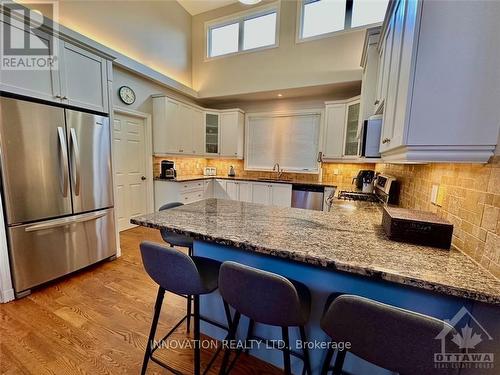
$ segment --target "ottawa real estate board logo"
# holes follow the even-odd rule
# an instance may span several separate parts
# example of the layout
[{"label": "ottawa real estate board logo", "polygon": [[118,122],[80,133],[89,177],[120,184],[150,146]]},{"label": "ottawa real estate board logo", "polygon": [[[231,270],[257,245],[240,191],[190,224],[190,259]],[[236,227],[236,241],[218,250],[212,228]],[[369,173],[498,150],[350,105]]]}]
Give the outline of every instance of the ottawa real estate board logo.
[{"label": "ottawa real estate board logo", "polygon": [[26,1],[21,4],[10,1],[0,0],[0,70],[54,70],[58,68],[58,43],[55,37],[58,31],[58,1]]},{"label": "ottawa real estate board logo", "polygon": [[461,368],[484,369],[494,369],[494,354],[483,349],[486,347],[491,347],[491,345],[485,345],[488,341],[492,342],[493,338],[475,317],[463,306],[451,320],[445,320],[446,324],[443,329],[434,339],[441,341],[441,348],[440,352],[434,354],[434,364],[435,368]]}]

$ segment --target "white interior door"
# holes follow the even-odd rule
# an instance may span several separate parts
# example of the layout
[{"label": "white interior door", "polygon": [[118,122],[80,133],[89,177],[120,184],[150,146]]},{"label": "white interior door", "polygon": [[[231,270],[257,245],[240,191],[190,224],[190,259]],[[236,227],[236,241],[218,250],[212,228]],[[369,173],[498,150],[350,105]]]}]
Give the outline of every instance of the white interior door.
[{"label": "white interior door", "polygon": [[118,226],[120,231],[134,227],[130,222],[130,217],[147,213],[146,146],[145,141],[146,125],[144,119],[132,116],[115,113],[114,117],[113,136],[114,145],[113,150],[115,163],[114,170],[116,187],[115,208],[117,210],[118,222]]}]

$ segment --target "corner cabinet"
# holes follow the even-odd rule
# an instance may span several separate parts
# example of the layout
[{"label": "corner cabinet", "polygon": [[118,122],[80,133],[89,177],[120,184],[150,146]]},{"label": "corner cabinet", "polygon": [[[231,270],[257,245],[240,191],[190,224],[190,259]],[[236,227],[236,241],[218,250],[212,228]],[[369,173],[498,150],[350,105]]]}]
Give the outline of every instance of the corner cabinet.
[{"label": "corner cabinet", "polygon": [[384,22],[379,45],[378,77],[377,88],[378,111],[383,113],[383,125],[380,148],[384,161],[405,163],[422,162],[487,162],[494,152],[497,142],[500,124],[500,108],[498,101],[500,90],[500,76],[497,71],[500,64],[500,54],[492,52],[490,38],[500,16],[499,8],[492,2],[485,2],[479,7],[473,2],[454,3],[425,0],[414,1],[398,0],[391,3]]},{"label": "corner cabinet", "polygon": [[[58,58],[58,69],[38,70],[2,70],[0,77],[0,90],[6,92],[43,100],[59,104],[64,104],[101,113],[109,113],[108,93],[107,58],[85,49],[78,47],[67,41],[55,38],[41,31],[37,31],[37,37],[43,40],[49,47],[51,53],[55,53]],[[8,19],[1,24],[7,23],[19,33],[25,33],[28,39],[31,35],[25,30],[11,24]]]},{"label": "corner cabinet", "polygon": [[220,156],[231,158],[243,159],[244,128],[244,113],[239,110],[220,111]]},{"label": "corner cabinet", "polygon": [[358,132],[358,128],[360,109],[360,101],[358,97],[343,101],[327,102],[325,106],[326,111],[323,138],[323,158],[331,160],[344,159],[354,159],[358,158],[359,145]]},{"label": "corner cabinet", "polygon": [[173,154],[195,156],[238,158],[243,158],[244,114],[241,110],[207,110],[203,108],[164,96],[153,96],[153,153],[157,155]]}]

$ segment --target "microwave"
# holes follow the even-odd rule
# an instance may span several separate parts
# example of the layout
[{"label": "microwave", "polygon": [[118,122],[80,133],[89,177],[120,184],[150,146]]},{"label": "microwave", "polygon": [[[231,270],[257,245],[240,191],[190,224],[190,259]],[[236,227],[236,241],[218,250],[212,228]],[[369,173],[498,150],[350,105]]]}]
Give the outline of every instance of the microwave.
[{"label": "microwave", "polygon": [[383,115],[375,115],[370,117],[364,121],[361,133],[360,151],[360,155],[367,158],[380,158],[380,152],[379,152],[382,127]]}]

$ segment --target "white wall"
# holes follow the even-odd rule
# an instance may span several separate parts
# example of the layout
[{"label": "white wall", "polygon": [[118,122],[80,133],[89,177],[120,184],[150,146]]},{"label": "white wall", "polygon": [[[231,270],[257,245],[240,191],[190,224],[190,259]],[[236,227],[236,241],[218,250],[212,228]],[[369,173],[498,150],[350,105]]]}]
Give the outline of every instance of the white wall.
[{"label": "white wall", "polygon": [[206,47],[205,22],[250,8],[237,3],[192,17],[192,38],[193,88],[198,91],[200,98],[221,96],[289,88],[320,85],[361,80],[362,73],[360,62],[365,31],[348,32],[331,37],[296,44],[297,0],[283,0],[281,5],[279,47],[260,51],[225,57],[205,61]]},{"label": "white wall", "polygon": [[[138,75],[118,67],[113,67],[113,105],[120,107],[127,108],[145,113],[152,114],[152,100],[151,95],[156,94],[162,94],[188,102],[195,103],[192,99],[187,97],[156,83],[146,79]],[[136,94],[136,101],[131,105],[125,105],[118,97],[118,88],[124,85],[131,87]]]},{"label": "white wall", "polygon": [[111,48],[156,70],[190,87],[191,83],[191,15],[185,11],[183,7],[174,0],[162,1],[132,1],[110,0],[89,1],[77,0],[60,0],[59,5],[59,23]]}]

